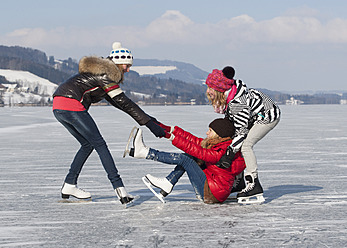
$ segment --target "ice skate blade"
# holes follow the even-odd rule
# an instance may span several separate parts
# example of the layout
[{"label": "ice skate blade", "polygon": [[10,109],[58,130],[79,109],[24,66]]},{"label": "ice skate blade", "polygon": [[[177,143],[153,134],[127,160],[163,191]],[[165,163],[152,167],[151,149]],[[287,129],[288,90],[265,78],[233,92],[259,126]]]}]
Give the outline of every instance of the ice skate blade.
[{"label": "ice skate blade", "polygon": [[57,201],[60,203],[88,203],[92,202],[92,198],[80,199],[77,198],[73,199],[68,199],[67,198]]},{"label": "ice skate blade", "polygon": [[139,129],[135,126],[134,126],[131,131],[129,135],[129,136],[126,147],[125,148],[123,155],[123,159],[128,153],[129,155],[130,151],[129,146],[132,140],[135,135],[135,134],[138,130]]},{"label": "ice skate blade", "polygon": [[263,194],[259,194],[255,195],[247,197],[238,197],[237,199],[239,204],[260,204],[264,202],[265,202],[265,197],[264,199]]},{"label": "ice skate blade", "polygon": [[156,192],[155,191],[152,187],[152,185],[145,176],[141,178],[143,179],[142,180],[147,187],[147,188],[151,190],[151,191],[162,203],[166,203],[166,202],[161,194],[159,194]]},{"label": "ice skate blade", "polygon": [[236,196],[236,195],[232,196],[229,196],[225,201],[225,203],[237,203],[238,201],[237,197]]}]

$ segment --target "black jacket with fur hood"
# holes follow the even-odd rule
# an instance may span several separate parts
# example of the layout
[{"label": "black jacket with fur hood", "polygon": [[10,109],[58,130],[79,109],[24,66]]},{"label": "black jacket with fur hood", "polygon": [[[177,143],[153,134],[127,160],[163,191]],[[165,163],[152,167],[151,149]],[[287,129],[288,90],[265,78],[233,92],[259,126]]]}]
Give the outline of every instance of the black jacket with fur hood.
[{"label": "black jacket with fur hood", "polygon": [[79,73],[60,85],[54,93],[52,97],[59,96],[75,99],[81,102],[86,109],[88,110],[91,104],[101,101],[102,99],[106,99],[112,105],[127,113],[132,117],[133,117],[138,124],[143,125],[147,123],[151,118],[135,103],[125,95],[119,86],[122,80],[123,75],[119,69],[111,60],[92,56],[84,57],[79,61]]}]

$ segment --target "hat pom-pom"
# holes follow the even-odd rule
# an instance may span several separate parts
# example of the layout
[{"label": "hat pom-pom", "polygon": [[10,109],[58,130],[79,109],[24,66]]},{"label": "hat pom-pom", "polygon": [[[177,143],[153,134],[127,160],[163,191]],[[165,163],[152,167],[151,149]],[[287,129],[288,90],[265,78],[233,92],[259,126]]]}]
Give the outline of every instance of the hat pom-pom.
[{"label": "hat pom-pom", "polygon": [[228,67],[225,67],[222,71],[225,77],[232,80],[234,78],[235,72],[234,68],[230,66],[226,66]]},{"label": "hat pom-pom", "polygon": [[114,42],[112,46],[113,50],[115,50],[121,48],[121,43],[119,42]]}]

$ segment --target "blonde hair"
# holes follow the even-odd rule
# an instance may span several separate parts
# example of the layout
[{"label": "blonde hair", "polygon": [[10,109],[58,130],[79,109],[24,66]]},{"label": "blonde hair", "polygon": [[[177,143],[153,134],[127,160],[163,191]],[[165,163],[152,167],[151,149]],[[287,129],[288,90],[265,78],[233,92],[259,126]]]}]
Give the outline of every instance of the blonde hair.
[{"label": "blonde hair", "polygon": [[215,134],[215,136],[210,138],[206,138],[201,141],[200,145],[204,148],[209,149],[215,145],[225,141],[231,140],[231,137],[227,137],[223,138],[221,137],[217,134]]},{"label": "blonde hair", "polygon": [[206,95],[209,101],[213,106],[218,107],[218,108],[222,106],[223,107],[225,107],[227,103],[225,97],[224,93],[217,91],[210,87],[207,87],[210,89],[214,91],[215,95],[215,96],[212,100],[208,93],[206,91]]}]

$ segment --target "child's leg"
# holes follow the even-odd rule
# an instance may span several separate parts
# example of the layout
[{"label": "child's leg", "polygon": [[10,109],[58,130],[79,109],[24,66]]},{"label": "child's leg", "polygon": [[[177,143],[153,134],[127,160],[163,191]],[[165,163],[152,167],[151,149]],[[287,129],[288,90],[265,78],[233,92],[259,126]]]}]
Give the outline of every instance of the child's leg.
[{"label": "child's leg", "polygon": [[196,196],[199,200],[204,201],[204,188],[205,182],[207,179],[205,174],[198,164],[191,158],[186,156],[184,156],[184,158],[182,162],[182,166],[186,171],[188,175],[190,181],[195,191],[196,195]]},{"label": "child's leg", "polygon": [[173,164],[177,165],[173,171],[166,177],[174,186],[185,172],[185,169],[180,165],[179,164],[182,158],[181,157],[182,154],[178,153],[173,153],[163,152],[150,148],[147,156],[146,159],[148,159],[168,164]]},{"label": "child's leg", "polygon": [[199,166],[193,159],[189,157],[184,154],[178,153],[173,153],[163,152],[150,148],[149,152],[146,158],[152,160],[157,161],[168,164],[175,164],[177,165],[174,171],[175,175],[173,175],[173,180],[178,180],[183,175],[184,171],[187,171],[188,176],[196,194],[196,196],[199,200],[203,201],[204,193],[204,185],[206,180],[206,176],[202,170]]},{"label": "child's leg", "polygon": [[185,170],[181,165],[177,165],[174,169],[166,178],[171,184],[175,185],[181,177],[185,172]]},{"label": "child's leg", "polygon": [[[181,177],[185,172],[185,170],[181,165],[177,165],[174,169],[166,178],[168,180],[174,185],[176,184]],[[194,159],[193,156],[190,155],[186,153],[183,154],[185,155],[193,159]]]}]

